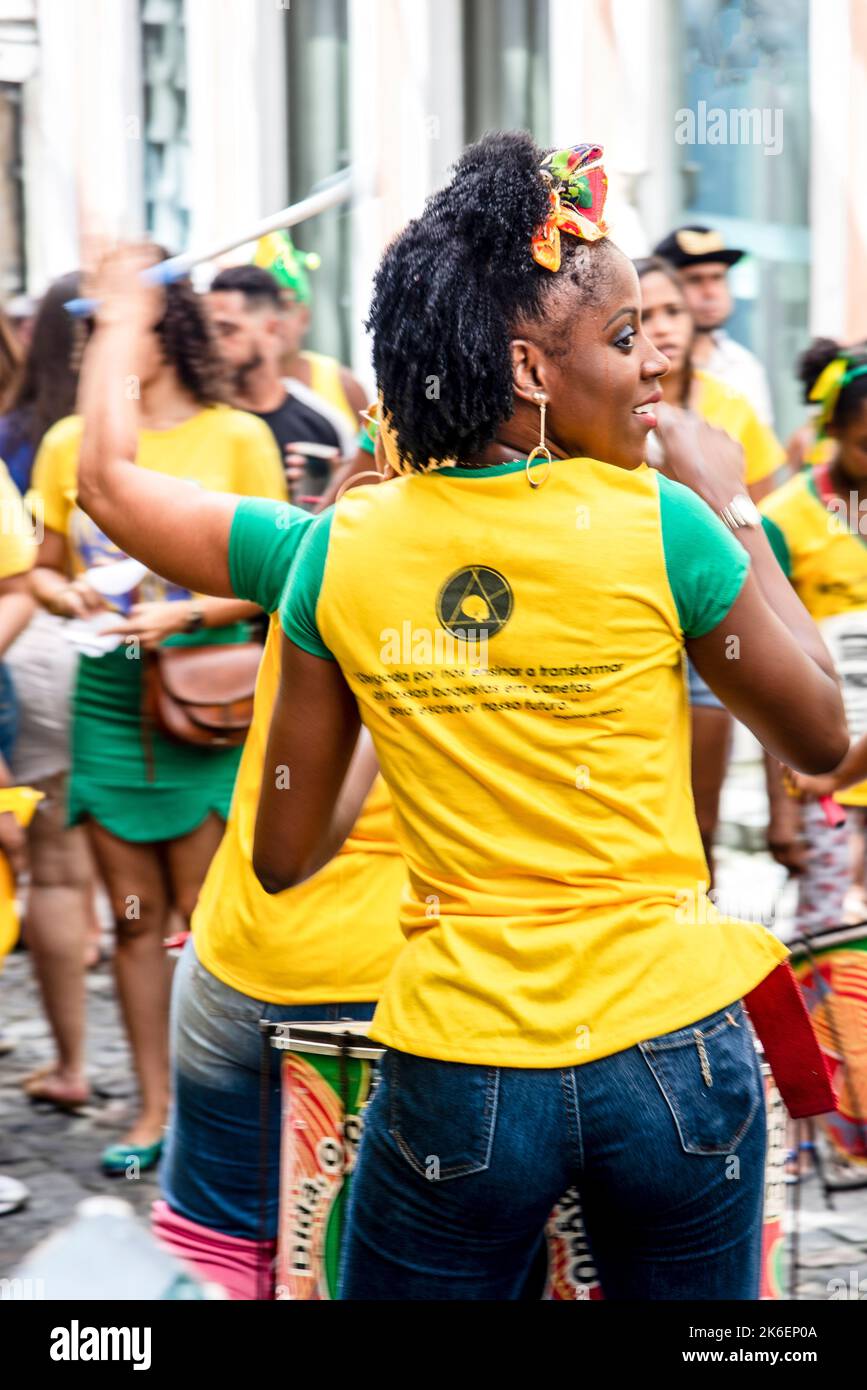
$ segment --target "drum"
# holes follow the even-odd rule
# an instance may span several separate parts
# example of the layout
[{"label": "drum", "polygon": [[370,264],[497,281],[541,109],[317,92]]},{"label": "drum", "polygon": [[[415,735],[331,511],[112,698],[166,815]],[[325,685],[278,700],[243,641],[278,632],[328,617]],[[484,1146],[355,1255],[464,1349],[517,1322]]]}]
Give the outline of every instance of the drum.
[{"label": "drum", "polygon": [[[270,1044],[284,1054],[281,1069],[282,1116],[276,1281],[276,1299],[299,1301],[335,1299],[347,1200],[363,1122],[362,1114],[376,1083],[376,1064],[386,1050],[365,1036],[363,1023],[348,1022],[339,1024],[269,1024]],[[762,1062],[768,1132],[762,1245],[761,1300],[785,1297],[785,1244],[783,1227],[785,1204],[786,1111],[767,1064]],[[587,1240],[578,1190],[569,1189],[552,1213],[546,1228],[548,1267],[544,1298],[552,1301],[599,1300],[604,1298]]]},{"label": "drum", "polygon": [[349,1185],[362,1129],[362,1111],[372,1092],[375,1064],[385,1050],[365,1036],[363,1022],[269,1025],[270,1045],[282,1052],[281,1077],[282,1112],[276,1279],[276,1299],[310,1301],[335,1299]]},{"label": "drum", "polygon": [[[765,1090],[767,1135],[760,1286],[760,1300],[785,1299],[786,1249],[784,1227],[786,1189],[785,1178],[787,1113],[768,1066],[762,1061],[761,1068]],[[601,1300],[604,1296],[590,1252],[582,1217],[580,1195],[574,1187],[566,1193],[550,1217],[546,1231],[548,1252],[548,1277],[544,1298],[551,1301],[576,1300]]]},{"label": "drum", "polygon": [[838,1111],[818,1118],[817,1124],[837,1154],[846,1161],[864,1164],[867,1160],[867,927],[861,924],[853,927],[830,928],[793,941],[791,962],[804,996],[819,1043],[829,1063],[833,1082],[839,1097]]}]

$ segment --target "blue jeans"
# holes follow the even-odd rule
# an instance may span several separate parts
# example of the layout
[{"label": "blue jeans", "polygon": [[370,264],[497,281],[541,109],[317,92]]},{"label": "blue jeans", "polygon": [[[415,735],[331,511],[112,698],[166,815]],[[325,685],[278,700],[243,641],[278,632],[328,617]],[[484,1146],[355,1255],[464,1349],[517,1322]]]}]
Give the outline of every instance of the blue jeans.
[{"label": "blue jeans", "polygon": [[691,707],[715,709],[725,709],[725,707],[701,676],[691,661],[687,658],[689,702]]},{"label": "blue jeans", "polygon": [[12,677],[6,663],[0,663],[0,756],[9,764],[12,759],[18,733],[20,709],[18,698]]},{"label": "blue jeans", "polygon": [[758,1297],[765,1148],[764,1092],[750,1025],[740,1001],[686,1028],[592,1062],[566,1069],[529,1070],[440,1062],[389,1050],[383,1062],[381,1082],[366,1112],[364,1132],[351,1193],[341,1287],[342,1299],[515,1300],[524,1297],[540,1257],[546,1218],[563,1194],[573,1185],[579,1189],[588,1240],[606,1300],[754,1299]]},{"label": "blue jeans", "polygon": [[263,1055],[259,1019],[275,1022],[326,1022],[341,1019],[370,1020],[376,1006],[372,1003],[285,1006],[254,999],[222,983],[198,962],[192,940],[188,940],[174,974],[171,1019],[173,1103],[160,1177],[164,1199],[179,1215],[227,1235],[249,1239],[274,1238],[277,1228],[280,1128],[280,1052],[269,1047],[269,1131],[268,1135],[266,1229],[260,1230],[260,1062]]}]

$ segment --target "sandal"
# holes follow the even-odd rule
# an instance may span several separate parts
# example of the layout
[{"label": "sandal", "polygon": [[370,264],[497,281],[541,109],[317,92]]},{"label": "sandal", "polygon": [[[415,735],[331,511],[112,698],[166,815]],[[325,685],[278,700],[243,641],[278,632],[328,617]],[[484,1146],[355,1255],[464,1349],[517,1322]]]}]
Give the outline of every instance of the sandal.
[{"label": "sandal", "polygon": [[149,1145],[134,1145],[121,1142],[110,1145],[102,1152],[100,1162],[104,1173],[114,1176],[130,1176],[130,1164],[135,1165],[132,1175],[136,1177],[141,1173],[155,1167],[159,1160],[163,1149],[162,1137]]}]

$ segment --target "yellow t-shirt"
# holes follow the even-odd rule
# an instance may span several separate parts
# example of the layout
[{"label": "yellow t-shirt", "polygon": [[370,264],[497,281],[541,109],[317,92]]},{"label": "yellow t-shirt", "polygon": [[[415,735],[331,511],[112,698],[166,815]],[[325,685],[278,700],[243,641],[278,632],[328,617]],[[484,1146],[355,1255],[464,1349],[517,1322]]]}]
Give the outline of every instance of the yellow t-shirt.
[{"label": "yellow t-shirt", "polygon": [[[320,872],[298,887],[276,895],[264,893],[251,866],[254,831],[268,731],[279,679],[280,633],[276,613],[271,623],[257,681],[253,718],[239,767],[231,809],[223,838],[209,869],[191,922],[196,950],[203,965],[227,985],[255,998],[285,1005],[376,1001],[402,942],[398,918],[399,901],[406,882],[406,870],[395,839],[390,800],[381,778],[377,779],[359,817],[341,850]],[[238,504],[230,537],[230,570],[234,592],[271,612],[277,605],[299,542],[313,518],[297,508],[252,499]]]},{"label": "yellow t-shirt", "polygon": [[702,370],[695,370],[694,377],[698,384],[696,410],[709,424],[722,429],[741,444],[745,458],[745,480],[748,486],[753,486],[776,472],[785,463],[785,452],[770,427],[762,422],[747,398],[726,383]]},{"label": "yellow t-shirt", "polygon": [[[203,409],[175,428],[160,431],[140,430],[136,463],[141,467],[197,483],[210,490],[281,500],[286,499],[286,482],[279,451],[268,426],[254,415],[222,404]],[[76,504],[77,473],[83,426],[81,416],[70,416],[57,423],[44,437],[35,462],[29,500],[36,516],[40,507],[44,526],[67,537],[74,574],[78,575],[93,566],[118,559],[122,553]],[[139,586],[140,599],[151,601],[181,596],[181,591],[155,575],[148,575]]]},{"label": "yellow t-shirt", "polygon": [[0,580],[31,571],[35,561],[36,547],[33,521],[24,505],[22,498],[4,463],[0,460]]},{"label": "yellow t-shirt", "polygon": [[[15,882],[6,856],[0,851],[0,970],[6,955],[13,949],[19,935],[19,921]],[[0,789],[0,814],[12,812],[22,827],[29,825],[38,803],[45,794],[30,787],[18,786]]]},{"label": "yellow t-shirt", "polygon": [[[801,471],[762,501],[764,527],[778,560],[808,612],[816,622],[838,669],[851,738],[856,739],[867,732],[867,540],[851,532],[843,512],[828,511],[818,492],[813,469]],[[867,780],[836,794],[835,799],[846,805],[867,806]]]},{"label": "yellow t-shirt", "polygon": [[300,355],[309,363],[311,370],[311,389],[337,409],[346,419],[354,434],[359,430],[359,416],[348,400],[341,377],[341,365],[337,359],[310,351],[305,351]]},{"label": "yellow t-shirt", "polygon": [[631,472],[589,459],[556,462],[544,487],[530,491],[522,462],[479,470],[450,467],[352,491],[308,530],[280,607],[289,638],[308,652],[338,661],[369,728],[393,799],[398,838],[410,871],[400,919],[407,940],[386,985],[370,1034],[399,1050],[442,1060],[521,1067],[560,1067],[593,1060],[698,1020],[754,988],[788,952],[759,925],[719,920],[706,897],[706,871],[691,793],[689,720],[683,666],[684,634],[699,637],[724,620],[749,570],[745,551],[697,496],[644,466]]}]

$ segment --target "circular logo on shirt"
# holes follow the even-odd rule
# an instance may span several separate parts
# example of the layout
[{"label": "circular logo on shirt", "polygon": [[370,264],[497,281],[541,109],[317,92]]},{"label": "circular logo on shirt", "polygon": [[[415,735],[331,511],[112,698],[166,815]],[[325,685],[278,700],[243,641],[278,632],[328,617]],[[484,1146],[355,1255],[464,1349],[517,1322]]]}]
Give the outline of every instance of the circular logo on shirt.
[{"label": "circular logo on shirt", "polygon": [[500,572],[485,566],[469,566],[459,570],[447,580],[440,591],[437,601],[437,616],[443,628],[458,639],[469,641],[493,637],[505,626],[511,616],[513,608],[513,594],[509,583]]}]

